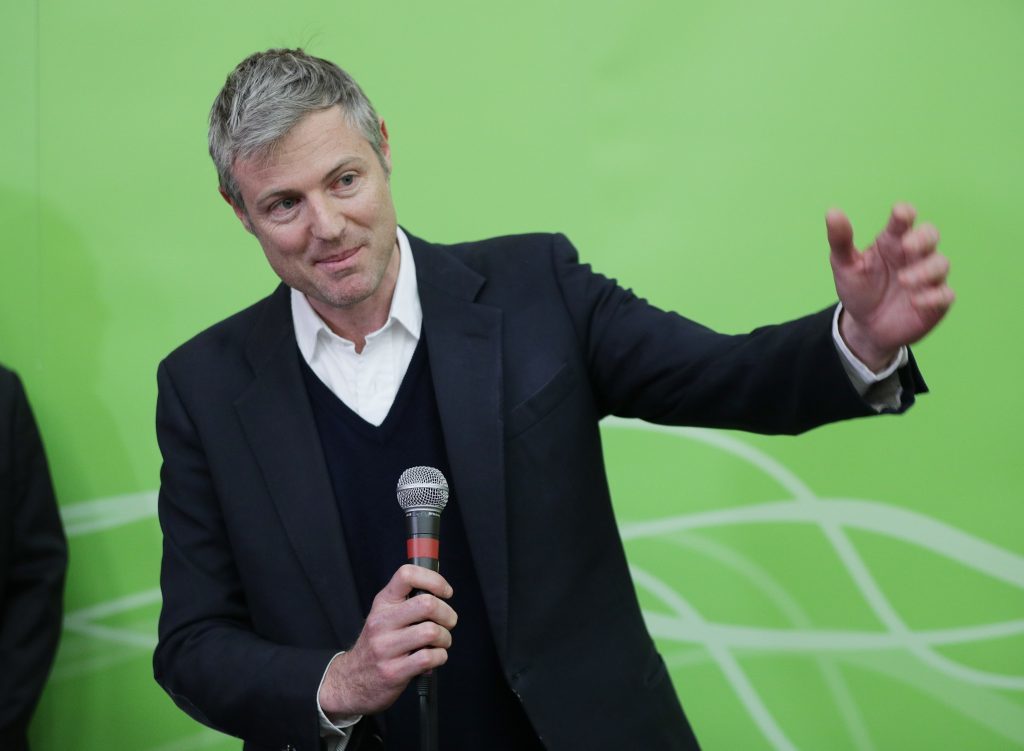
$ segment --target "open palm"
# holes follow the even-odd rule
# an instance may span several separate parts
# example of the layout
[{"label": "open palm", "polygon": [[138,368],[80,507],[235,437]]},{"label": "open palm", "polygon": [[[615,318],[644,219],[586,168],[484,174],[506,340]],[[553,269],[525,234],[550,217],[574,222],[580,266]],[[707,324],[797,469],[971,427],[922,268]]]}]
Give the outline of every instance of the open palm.
[{"label": "open palm", "polygon": [[936,326],[951,306],[955,296],[947,283],[950,262],[937,251],[939,236],[934,226],[926,224],[914,227],[915,211],[909,204],[898,204],[893,209],[887,226],[864,252],[854,246],[852,225],[840,210],[829,211],[826,220],[836,290],[845,310],[839,330],[852,351],[869,366],[879,370],[893,357],[900,347],[917,342]]}]

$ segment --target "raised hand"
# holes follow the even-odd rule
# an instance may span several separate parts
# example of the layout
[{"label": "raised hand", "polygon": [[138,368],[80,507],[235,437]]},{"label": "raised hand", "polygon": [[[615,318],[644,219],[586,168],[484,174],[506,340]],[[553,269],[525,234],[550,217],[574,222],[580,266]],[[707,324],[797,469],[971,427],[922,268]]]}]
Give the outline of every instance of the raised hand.
[{"label": "raised hand", "polygon": [[826,218],[831,263],[837,292],[844,308],[840,321],[840,333],[852,352],[873,370],[881,370],[892,361],[900,347],[917,342],[937,325],[954,301],[954,293],[947,283],[950,261],[936,250],[940,234],[931,224],[914,227],[916,212],[909,204],[897,204],[893,209],[887,226],[870,247],[861,252],[854,246],[852,226],[844,213],[837,209],[829,211]]},{"label": "raised hand", "polygon": [[[428,569],[407,564],[399,568],[387,585],[376,596],[361,633],[353,648],[332,660],[320,689],[318,699],[325,714],[350,716],[372,714],[387,708],[396,700],[411,679],[430,669],[438,667],[447,660],[447,649],[451,644],[451,631],[457,620],[456,612],[442,599],[452,596],[451,587],[440,575]],[[408,595],[414,588],[425,592],[409,599]]]}]

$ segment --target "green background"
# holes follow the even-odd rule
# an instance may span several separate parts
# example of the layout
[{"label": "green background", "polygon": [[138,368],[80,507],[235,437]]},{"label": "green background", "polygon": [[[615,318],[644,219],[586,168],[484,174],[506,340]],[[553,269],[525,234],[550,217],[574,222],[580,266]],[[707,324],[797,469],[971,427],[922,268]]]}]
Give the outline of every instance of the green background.
[{"label": "green background", "polygon": [[56,665],[31,731],[37,749],[173,751],[238,748],[238,742],[202,728],[177,710],[151,679],[160,537],[154,513],[159,460],[153,432],[156,364],[174,345],[270,291],[275,281],[258,248],[220,199],[205,147],[205,115],[228,70],[251,50],[299,45],[338,62],[359,79],[390,127],[395,165],[393,186],[400,222],[418,235],[441,242],[534,230],[563,230],[593,265],[656,302],[728,332],[813,311],[833,301],[822,216],[832,204],[848,210],[863,245],[881,228],[893,201],[910,200],[941,232],[959,302],[935,336],[914,348],[933,393],[907,416],[831,426],[794,439],[699,431],[652,431],[631,423],[609,423],[604,432],[618,514],[645,610],[698,736],[709,749],[1024,749],[1024,559],[1018,342],[1024,118],[1024,5],[1016,0],[812,2],[443,2],[141,2],[26,0],[0,8],[3,112],[0,122],[0,360],[21,371],[41,425],[70,539],[66,629]]}]

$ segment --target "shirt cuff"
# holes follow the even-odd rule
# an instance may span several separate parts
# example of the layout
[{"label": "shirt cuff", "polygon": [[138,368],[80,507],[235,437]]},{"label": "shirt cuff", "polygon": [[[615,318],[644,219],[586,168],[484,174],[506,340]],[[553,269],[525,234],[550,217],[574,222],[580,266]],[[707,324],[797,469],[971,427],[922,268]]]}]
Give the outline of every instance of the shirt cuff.
[{"label": "shirt cuff", "polygon": [[892,361],[881,371],[875,372],[854,355],[840,335],[839,328],[839,318],[843,309],[842,303],[838,303],[833,317],[832,328],[833,339],[845,371],[857,393],[876,411],[887,409],[899,409],[903,389],[895,372],[910,361],[907,346],[902,346]]},{"label": "shirt cuff", "polygon": [[319,701],[319,693],[331,664],[344,651],[335,654],[325,669],[317,690],[317,707],[321,737],[326,739],[328,747],[331,751],[344,751],[351,736],[351,728],[361,719],[363,715],[337,715],[329,718],[324,712]]}]

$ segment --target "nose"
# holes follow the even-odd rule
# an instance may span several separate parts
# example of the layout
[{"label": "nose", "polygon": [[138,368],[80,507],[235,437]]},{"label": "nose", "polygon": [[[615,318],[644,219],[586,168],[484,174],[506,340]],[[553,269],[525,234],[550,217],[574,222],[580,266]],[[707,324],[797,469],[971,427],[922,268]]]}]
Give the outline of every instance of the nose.
[{"label": "nose", "polygon": [[333,242],[339,240],[343,235],[346,225],[346,219],[339,205],[332,205],[330,198],[318,197],[312,197],[308,200],[311,216],[310,220],[311,226],[311,232],[316,239],[326,242]]}]

